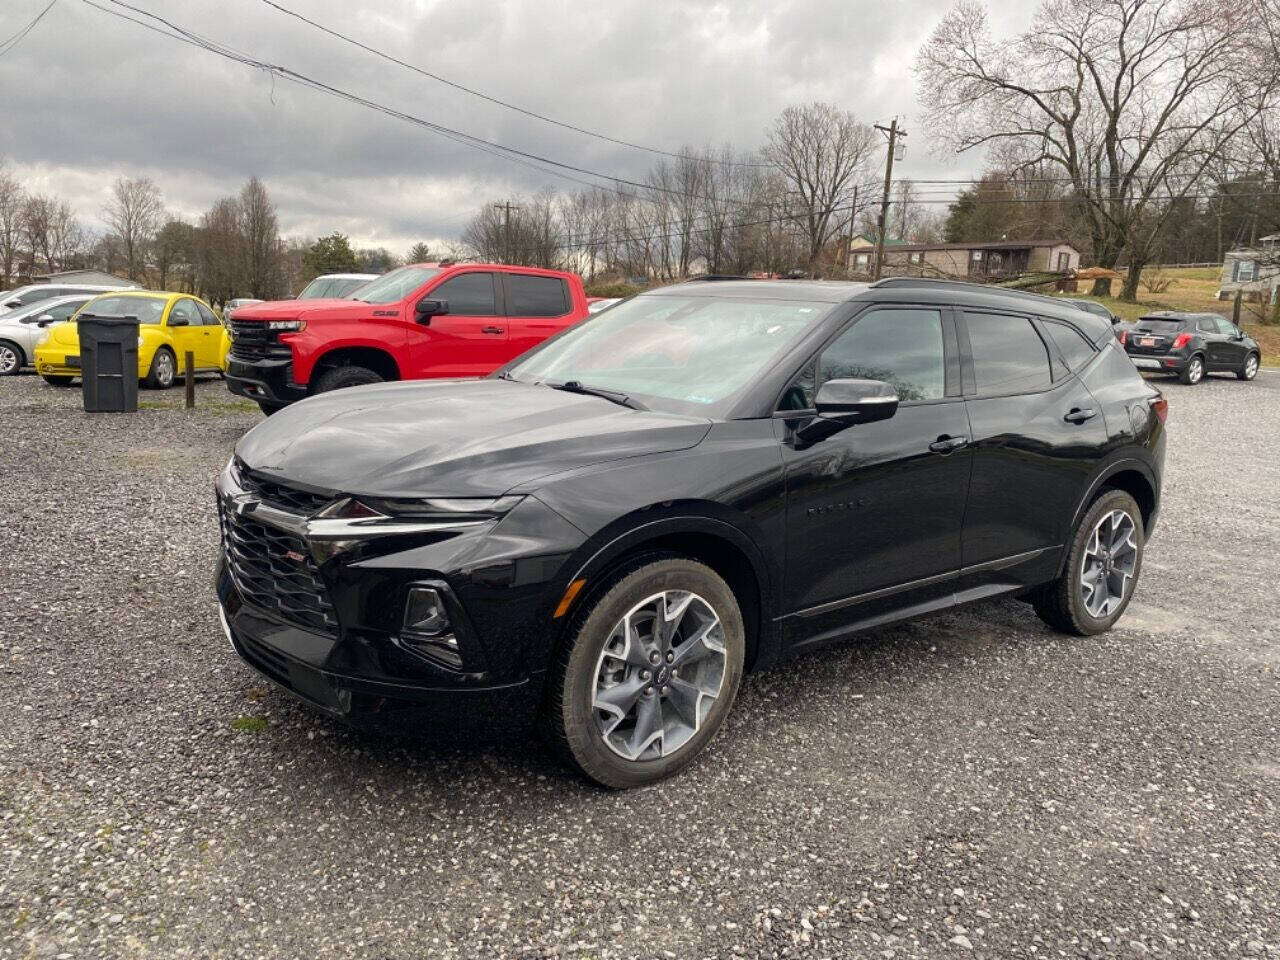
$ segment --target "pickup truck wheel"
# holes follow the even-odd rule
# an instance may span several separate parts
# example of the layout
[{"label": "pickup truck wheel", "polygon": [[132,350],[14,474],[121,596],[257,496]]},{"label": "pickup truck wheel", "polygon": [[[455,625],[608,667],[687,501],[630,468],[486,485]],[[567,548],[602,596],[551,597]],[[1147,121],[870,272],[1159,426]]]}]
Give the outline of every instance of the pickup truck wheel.
[{"label": "pickup truck wheel", "polygon": [[331,368],[325,371],[316,379],[313,392],[321,393],[344,388],[383,382],[383,378],[376,372],[366,367],[354,365],[344,365]]}]

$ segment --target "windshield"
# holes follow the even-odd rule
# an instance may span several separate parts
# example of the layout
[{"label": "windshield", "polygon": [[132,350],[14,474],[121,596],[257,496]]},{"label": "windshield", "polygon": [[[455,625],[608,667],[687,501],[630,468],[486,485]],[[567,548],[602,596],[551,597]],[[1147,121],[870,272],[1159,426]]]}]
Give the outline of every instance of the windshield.
[{"label": "windshield", "polygon": [[1155,319],[1143,318],[1139,320],[1137,329],[1159,334],[1174,333],[1180,330],[1185,322],[1180,319]]},{"label": "windshield", "polygon": [[612,391],[640,400],[648,406],[705,416],[722,414],[727,401],[752,382],[768,363],[832,308],[828,303],[744,298],[718,299],[661,295],[637,297],[592,316],[508,370],[508,375],[518,380],[559,384],[575,380],[587,387]]},{"label": "windshield", "polygon": [[162,298],[135,296],[105,296],[92,301],[84,307],[83,313],[106,317],[136,316],[141,325],[158,325],[161,321],[167,300]]},{"label": "windshield", "polygon": [[403,299],[410,293],[441,273],[441,269],[415,266],[407,266],[392,271],[366,284],[352,297],[363,302],[376,304],[397,302]]}]

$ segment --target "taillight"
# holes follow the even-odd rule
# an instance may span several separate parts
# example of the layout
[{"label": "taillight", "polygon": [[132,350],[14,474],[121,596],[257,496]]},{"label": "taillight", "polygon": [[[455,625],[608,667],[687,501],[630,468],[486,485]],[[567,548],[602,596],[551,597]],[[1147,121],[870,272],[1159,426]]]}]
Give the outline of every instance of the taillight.
[{"label": "taillight", "polygon": [[1127,345],[1128,330],[1121,330],[1118,335],[1118,342],[1123,346]]},{"label": "taillight", "polygon": [[1171,349],[1176,350],[1180,349],[1186,346],[1192,338],[1192,334],[1188,333],[1181,333],[1177,335],[1172,344]]},{"label": "taillight", "polygon": [[1168,401],[1163,395],[1160,395],[1149,398],[1149,405],[1155,413],[1162,424],[1166,424],[1168,409]]}]

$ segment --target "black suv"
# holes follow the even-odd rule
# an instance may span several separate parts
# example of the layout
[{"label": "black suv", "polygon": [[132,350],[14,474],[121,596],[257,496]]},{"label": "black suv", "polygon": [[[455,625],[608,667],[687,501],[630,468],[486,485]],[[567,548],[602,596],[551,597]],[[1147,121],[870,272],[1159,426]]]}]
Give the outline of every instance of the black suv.
[{"label": "black suv", "polygon": [[1261,357],[1259,344],[1228,320],[1215,313],[1184,313],[1165,311],[1152,313],[1140,318],[1135,328],[1125,333],[1120,340],[1137,368],[1176,374],[1184,384],[1197,385],[1209,372],[1229,372],[1244,380],[1252,380],[1258,373]]},{"label": "black suv", "polygon": [[322,394],[291,407],[246,434],[216,485],[224,541],[217,584],[224,624],[235,650],[258,671],[311,704],[351,722],[401,733],[449,723],[462,737],[538,718],[555,748],[589,777],[612,788],[637,785],[671,774],[704,748],[729,711],[744,672],[866,628],[999,595],[1023,596],[1054,628],[1085,635],[1107,630],[1127,607],[1157,515],[1165,441],[1166,402],[1135,370],[1103,320],[1043,296],[903,277],[874,284],[730,281],[685,283],[640,295],[580,323],[481,381],[388,383]]}]

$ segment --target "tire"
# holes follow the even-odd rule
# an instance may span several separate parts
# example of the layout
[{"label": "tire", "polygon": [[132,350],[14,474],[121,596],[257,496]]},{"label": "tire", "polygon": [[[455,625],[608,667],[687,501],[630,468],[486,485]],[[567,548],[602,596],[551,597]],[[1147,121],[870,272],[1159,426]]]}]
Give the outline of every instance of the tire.
[{"label": "tire", "polygon": [[[723,724],[741,683],[746,638],[740,609],[730,587],[709,566],[673,555],[648,555],[621,569],[582,605],[569,626],[566,639],[549,673],[542,727],[554,751],[586,777],[605,788],[622,789],[652,783],[676,773],[700,754]],[[656,626],[658,603],[664,611],[681,611],[673,621],[674,636],[667,645],[649,629]],[[612,700],[627,710],[602,710],[597,695],[612,690],[624,691]],[[635,639],[623,640],[623,618],[630,616]],[[691,638],[704,633],[714,641],[708,645]]]},{"label": "tire", "polygon": [[0,376],[14,376],[20,373],[21,369],[25,363],[25,359],[22,349],[12,342],[0,340]]},{"label": "tire", "polygon": [[173,353],[166,347],[160,347],[155,353],[147,376],[143,382],[150,389],[166,390],[172,387],[176,381],[177,376],[176,359]]},{"label": "tire", "polygon": [[1256,376],[1258,372],[1260,364],[1260,356],[1254,352],[1250,352],[1246,357],[1242,367],[1236,373],[1237,378],[1241,380],[1248,381],[1253,380]]},{"label": "tire", "polygon": [[51,386],[62,388],[68,388],[73,385],[75,378],[70,376],[42,375],[42,379]]},{"label": "tire", "polygon": [[342,365],[325,370],[314,382],[313,393],[321,393],[356,386],[365,385],[384,382],[384,378],[374,371],[366,367],[355,365]]},{"label": "tire", "polygon": [[1189,360],[1187,365],[1179,375],[1180,382],[1187,385],[1195,385],[1199,383],[1204,379],[1205,373],[1204,357],[1199,354],[1194,354]]},{"label": "tire", "polygon": [[[1145,543],[1142,516],[1137,504],[1127,492],[1107,489],[1094,501],[1081,520],[1072,538],[1063,571],[1058,579],[1041,587],[1034,597],[1033,604],[1037,614],[1046,624],[1061,632],[1084,636],[1105,632],[1117,621],[1127,607],[1140,576]],[[1118,514],[1127,516],[1130,536],[1123,546],[1125,550],[1111,549],[1100,566],[1095,559],[1093,536],[1098,527]],[[1109,596],[1105,605],[1097,591],[1104,587],[1091,577],[1093,589],[1086,589],[1084,571],[1086,564],[1103,574]],[[1114,543],[1125,527],[1121,524],[1111,528]]]},{"label": "tire", "polygon": [[263,415],[269,416],[283,409],[287,405],[266,401],[256,401]]}]

